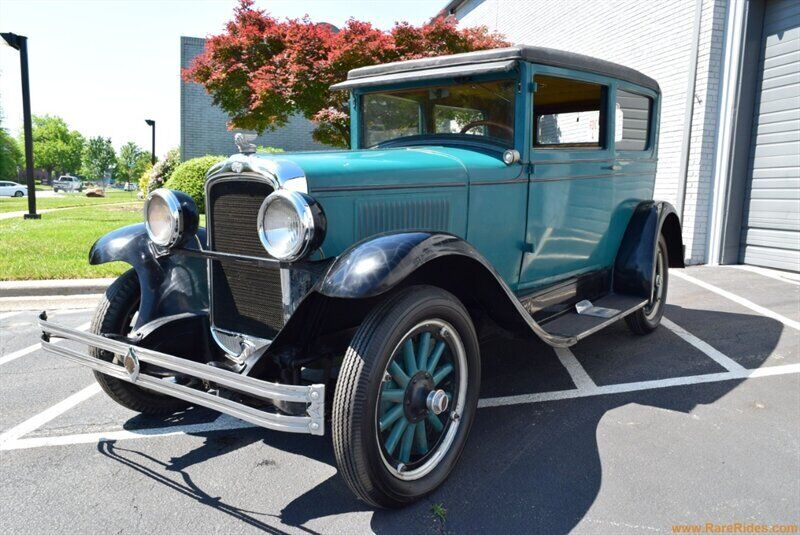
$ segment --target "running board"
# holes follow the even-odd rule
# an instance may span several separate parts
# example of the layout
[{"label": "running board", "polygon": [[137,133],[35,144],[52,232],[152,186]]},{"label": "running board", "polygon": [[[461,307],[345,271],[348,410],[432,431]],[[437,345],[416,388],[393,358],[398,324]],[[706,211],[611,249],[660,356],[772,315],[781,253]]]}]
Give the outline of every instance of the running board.
[{"label": "running board", "polygon": [[[137,346],[118,340],[69,328],[50,322],[44,312],[40,315],[39,324],[42,330],[42,348],[47,352],[113,377],[147,389],[230,415],[259,426],[279,431],[317,435],[324,435],[325,395],[325,384],[290,385],[265,381],[201,363]],[[141,366],[141,362],[171,371],[176,374],[197,379],[203,384],[224,388],[268,403],[281,402],[304,404],[306,408],[304,416],[295,416],[262,410],[244,403],[218,395],[213,390],[199,389],[145,373]],[[92,357],[87,350],[78,350],[51,342],[51,337],[69,340],[122,356],[122,365]]]},{"label": "running board", "polygon": [[605,308],[617,311],[612,317],[602,317],[586,314],[580,314],[574,307],[567,313],[550,320],[541,323],[540,326],[550,335],[556,338],[573,340],[576,342],[583,339],[634,312],[645,306],[648,301],[639,297],[615,294],[613,293],[591,302],[595,308]]}]

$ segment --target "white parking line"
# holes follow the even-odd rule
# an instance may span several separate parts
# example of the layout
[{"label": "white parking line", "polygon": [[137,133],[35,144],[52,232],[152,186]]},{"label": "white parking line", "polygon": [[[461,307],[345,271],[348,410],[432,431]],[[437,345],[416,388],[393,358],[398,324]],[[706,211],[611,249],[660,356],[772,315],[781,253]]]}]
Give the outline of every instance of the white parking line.
[{"label": "white parking line", "polygon": [[561,363],[567,371],[576,387],[580,389],[589,389],[596,388],[596,385],[577,359],[571,350],[567,348],[553,348]]},{"label": "white parking line", "polygon": [[663,316],[660,324],[668,329],[693,346],[701,351],[719,364],[728,371],[740,372],[746,369],[729,357],[720,352],[702,340],[698,338],[670,320]]},{"label": "white parking line", "polygon": [[85,400],[100,392],[101,389],[98,383],[93,384],[79,391],[58,403],[18,425],[5,432],[0,435],[0,450],[5,449],[8,444],[13,442],[26,434],[31,432],[57,417]]},{"label": "white parking line", "polygon": [[194,434],[252,428],[259,427],[253,424],[224,415],[220,415],[217,419],[211,422],[195,424],[143,429],[132,431],[126,430],[43,437],[21,438],[0,445],[0,451],[80,444],[92,444],[107,441],[127,440],[190,434]]},{"label": "white parking line", "polygon": [[[52,408],[0,436],[0,451],[16,450],[42,447],[94,443],[103,441],[135,439],[243,429],[257,426],[222,415],[214,422],[181,426],[142,429],[134,431],[121,431],[99,432],[50,437],[19,438],[100,391],[98,385],[92,386],[74,395]],[[521,395],[481,399],[478,404],[479,409],[606,395],[634,392],[681,386],[793,374],[800,374],[800,364],[767,367],[751,370],[734,371],[638,382]]]},{"label": "white parking line", "polygon": [[[41,348],[41,343],[35,344],[0,357],[0,365],[2,365],[34,352]],[[77,329],[82,331],[88,329],[90,325],[90,321],[77,327]],[[60,343],[63,339],[57,339],[52,341],[55,343]]]},{"label": "white parking line", "polygon": [[677,270],[670,270],[670,274],[699,286],[733,301],[762,315],[776,320],[793,329],[800,330],[800,322],[792,320],[773,311],[752,302],[728,291],[717,287]]},{"label": "white parking line", "polygon": [[647,381],[598,386],[594,389],[577,389],[529,394],[483,399],[479,401],[478,408],[484,408],[495,407],[551,401],[631,392],[697,384],[717,382],[800,373],[800,364],[789,364],[791,365],[774,366],[736,372],[725,372]]}]

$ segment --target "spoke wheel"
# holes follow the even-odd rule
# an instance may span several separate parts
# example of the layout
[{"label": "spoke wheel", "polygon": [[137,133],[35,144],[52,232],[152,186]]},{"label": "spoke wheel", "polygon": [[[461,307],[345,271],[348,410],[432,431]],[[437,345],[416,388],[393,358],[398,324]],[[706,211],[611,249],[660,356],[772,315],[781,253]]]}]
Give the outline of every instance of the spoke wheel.
[{"label": "spoke wheel", "polygon": [[368,504],[378,507],[400,507],[421,498],[441,485],[455,466],[463,448],[476,413],[480,378],[480,359],[478,341],[470,316],[458,299],[440,288],[419,285],[406,288],[390,296],[367,315],[352,340],[344,358],[334,393],[332,420],[333,445],[339,472],[352,491]]},{"label": "spoke wheel", "polygon": [[395,350],[386,367],[376,412],[376,430],[381,448],[382,459],[389,471],[402,480],[415,480],[427,474],[440,462],[452,443],[457,431],[466,396],[466,358],[463,345],[455,329],[448,323],[437,318],[419,323],[407,333]]},{"label": "spoke wheel", "polygon": [[633,333],[641,335],[653,332],[659,325],[664,312],[667,294],[669,273],[667,259],[667,246],[664,237],[660,235],[655,255],[653,271],[653,283],[649,301],[644,307],[625,317],[626,324]]}]

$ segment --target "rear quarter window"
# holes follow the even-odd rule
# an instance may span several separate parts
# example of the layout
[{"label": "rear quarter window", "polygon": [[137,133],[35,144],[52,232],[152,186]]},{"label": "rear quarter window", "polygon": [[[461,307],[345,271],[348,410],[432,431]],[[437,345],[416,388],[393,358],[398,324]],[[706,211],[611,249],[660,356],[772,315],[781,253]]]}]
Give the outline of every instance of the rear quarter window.
[{"label": "rear quarter window", "polygon": [[650,117],[652,106],[652,98],[622,90],[617,90],[617,94],[615,110],[615,146],[617,151],[642,151],[647,149],[648,143],[650,123]]}]

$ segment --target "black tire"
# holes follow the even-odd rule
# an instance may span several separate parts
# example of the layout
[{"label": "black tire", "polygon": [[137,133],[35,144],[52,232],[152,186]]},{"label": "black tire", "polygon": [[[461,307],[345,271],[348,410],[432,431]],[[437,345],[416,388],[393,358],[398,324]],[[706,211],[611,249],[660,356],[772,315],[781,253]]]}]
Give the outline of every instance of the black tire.
[{"label": "black tire", "polygon": [[[126,335],[130,331],[132,318],[138,309],[140,298],[140,285],[135,272],[132,268],[115,280],[108,288],[98,304],[89,330],[96,334],[112,334]],[[163,415],[170,414],[186,408],[188,404],[181,400],[146,390],[132,384],[95,371],[94,374],[97,381],[108,396],[121,405],[131,410],[148,415]],[[108,362],[120,363],[120,356],[92,347],[90,355]]]},{"label": "black tire", "polygon": [[[476,412],[480,379],[480,359],[477,335],[469,315],[458,299],[444,290],[429,286],[413,286],[396,293],[371,311],[357,331],[346,353],[338,379],[333,402],[332,430],[334,450],[339,470],[351,490],[362,500],[374,507],[402,507],[430,493],[445,481],[460,457]],[[452,333],[457,334],[463,349],[459,362],[465,364],[466,369],[453,374],[453,382],[464,386],[465,397],[460,395],[461,386],[450,391],[457,400],[457,418],[452,412],[436,413],[437,417],[443,417],[445,422],[438,442],[425,452],[431,457],[442,448],[443,455],[430,463],[431,468],[417,479],[403,480],[389,469],[378,434],[378,397],[383,388],[387,367],[396,356],[405,336],[429,320],[448,325],[448,353],[455,346]]]},{"label": "black tire", "polygon": [[659,235],[657,254],[656,252],[653,296],[646,306],[625,317],[626,324],[634,334],[643,335],[653,332],[658,326],[663,316],[667,295],[669,274],[668,267],[668,254],[666,242],[663,235]]},{"label": "black tire", "polygon": [[24,196],[24,192],[22,191],[16,191],[14,195],[14,197],[22,197]]}]

